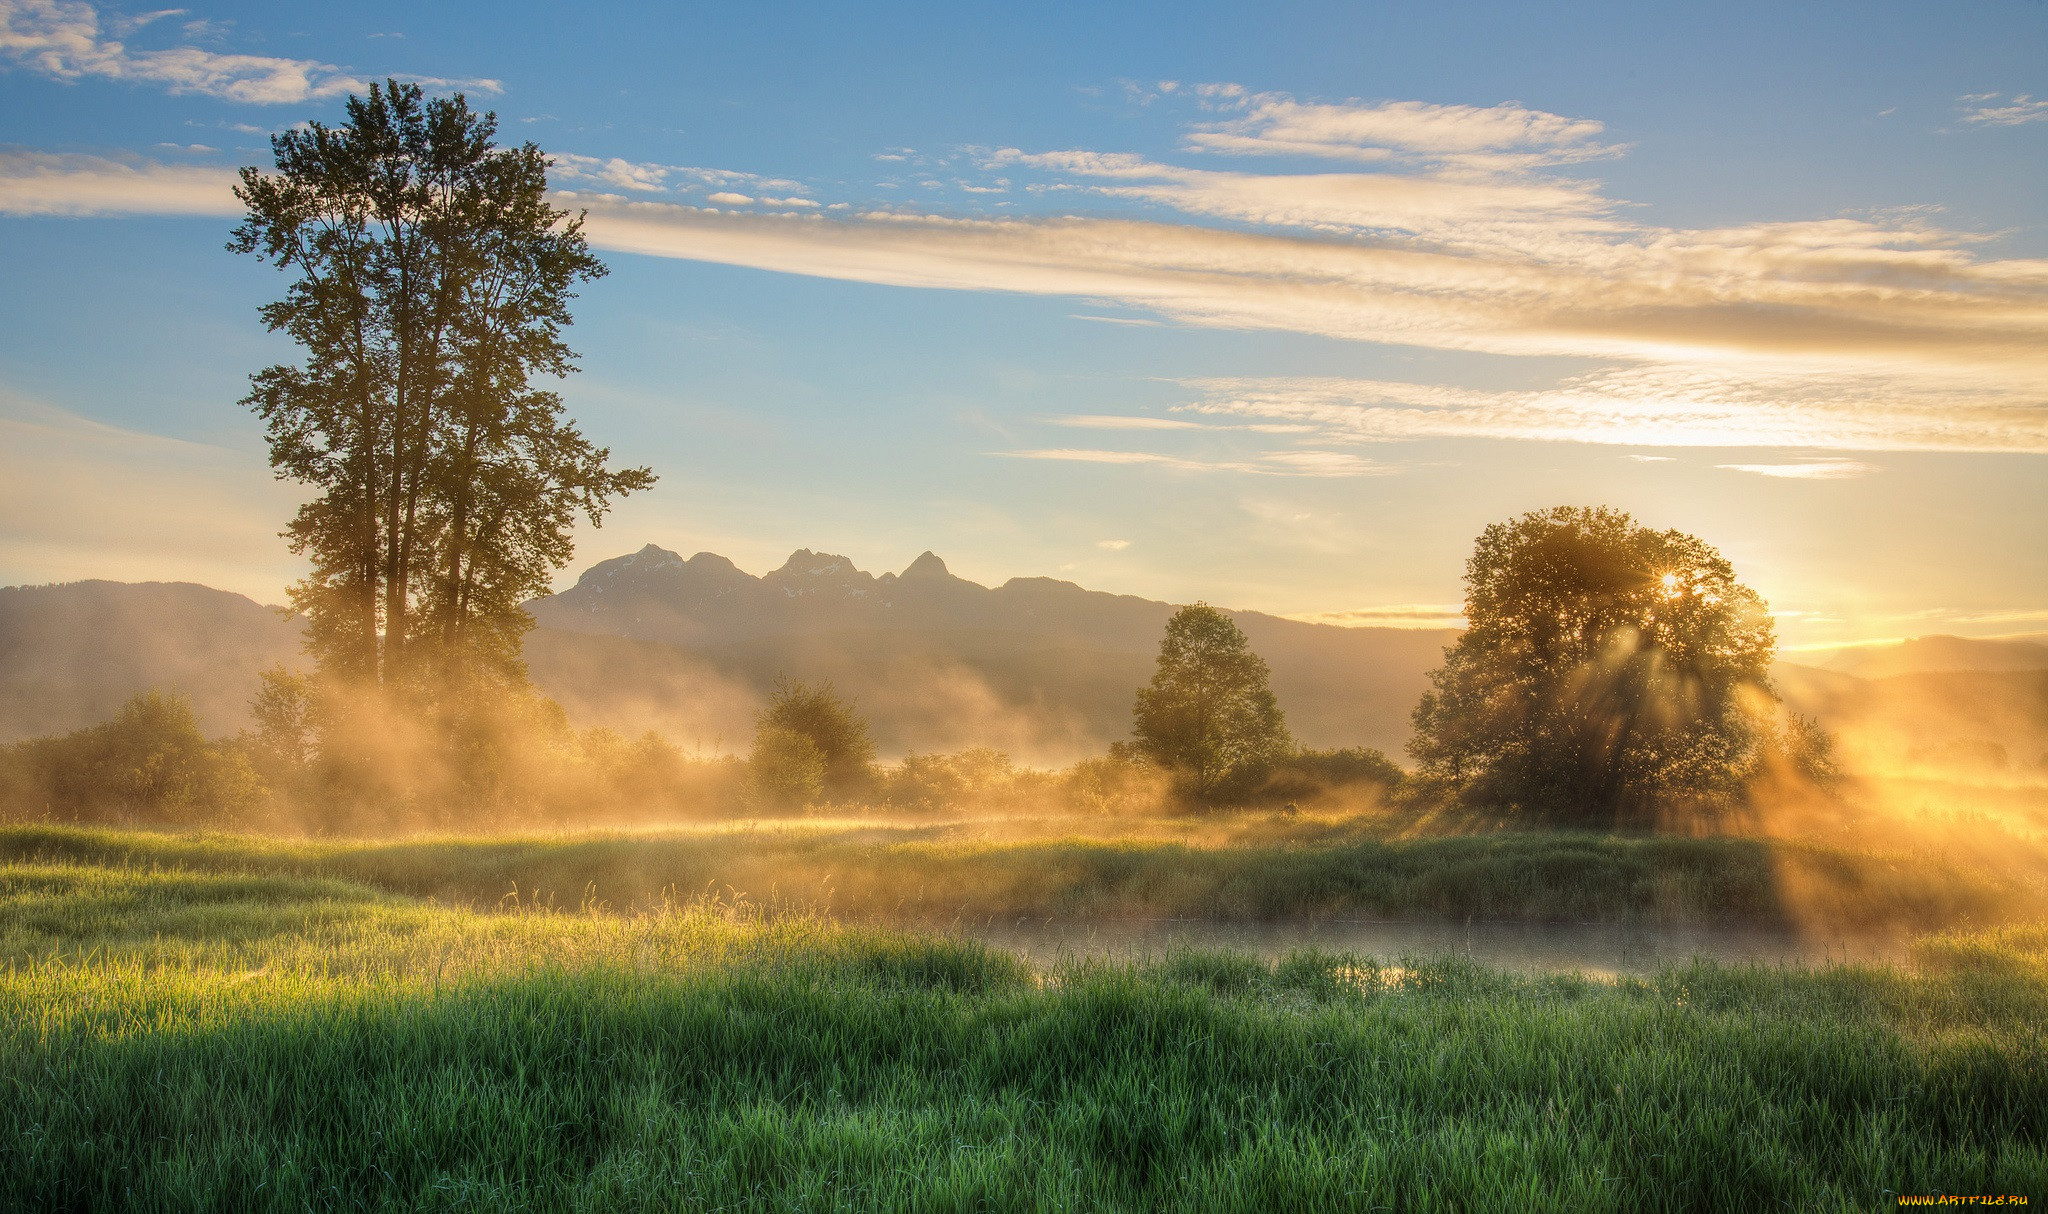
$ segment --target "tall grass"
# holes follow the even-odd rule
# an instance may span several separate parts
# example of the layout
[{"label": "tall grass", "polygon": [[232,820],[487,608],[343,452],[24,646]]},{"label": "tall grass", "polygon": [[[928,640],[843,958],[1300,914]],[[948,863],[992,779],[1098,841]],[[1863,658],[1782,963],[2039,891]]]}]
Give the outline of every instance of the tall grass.
[{"label": "tall grass", "polygon": [[1833,933],[1991,925],[2048,912],[2040,883],[2021,873],[1915,855],[1767,839],[1640,837],[1542,831],[1208,847],[1158,841],[1066,839],[996,842],[931,839],[914,830],[789,831],[427,838],[383,842],[280,840],[249,836],[159,834],[59,827],[0,827],[0,860],[78,862],[343,879],[410,896],[488,907],[512,893],[574,907],[589,898],[623,910],[713,891],[773,905],[823,908],[844,916],[932,923],[1012,917],[1187,917],[1191,918],[1412,917],[1743,924],[1793,928],[1822,923]]},{"label": "tall grass", "polygon": [[2048,1193],[2047,929],[1929,941],[1914,970],[1839,967],[1810,971],[1692,964],[1641,981],[1509,976],[1456,962],[1297,954],[1270,965],[1232,954],[1183,953],[1152,963],[1076,963],[1039,971],[975,943],[698,905],[633,916],[536,912],[486,914],[425,905],[340,880],[21,863],[0,872],[0,1209],[832,1210],[837,1209],[1545,1210],[1874,1209],[1903,1192]]}]

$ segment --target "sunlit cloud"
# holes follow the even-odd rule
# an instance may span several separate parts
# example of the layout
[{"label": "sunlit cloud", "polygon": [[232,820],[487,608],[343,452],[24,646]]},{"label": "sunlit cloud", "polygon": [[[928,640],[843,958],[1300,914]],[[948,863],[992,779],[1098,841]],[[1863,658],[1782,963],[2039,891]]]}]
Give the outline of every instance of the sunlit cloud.
[{"label": "sunlit cloud", "polygon": [[[165,10],[138,18],[114,18],[104,30],[97,7],[82,0],[0,0],[0,56],[26,69],[63,81],[97,78],[158,85],[173,93],[205,95],[250,104],[287,104],[366,91],[367,83],[343,68],[313,60],[215,52],[192,46],[136,51],[120,40],[155,20],[184,10]],[[464,80],[412,77],[417,83],[487,92],[502,91],[498,81],[486,79]]]},{"label": "sunlit cloud", "polygon": [[137,158],[116,158],[73,153],[52,153],[0,148],[0,214],[19,216],[77,216],[122,214],[199,215],[234,215],[242,209],[232,193],[236,178],[232,169],[168,164]]},{"label": "sunlit cloud", "polygon": [[1463,628],[1467,622],[1459,604],[1396,604],[1326,612],[1297,614],[1286,617],[1306,622],[1351,627],[1418,629]]},{"label": "sunlit cloud", "polygon": [[1999,126],[2019,125],[2034,122],[2048,121],[2048,99],[2036,99],[2026,94],[2007,96],[1994,93],[1969,95],[1959,99],[1960,103],[1967,107],[1960,121],[1973,124]]},{"label": "sunlit cloud", "polygon": [[1259,225],[1344,233],[1401,232],[1434,241],[1466,244],[1555,239],[1559,229],[1577,232],[1613,230],[1609,204],[1590,183],[1487,174],[1322,173],[1277,175],[1178,167],[1129,156],[1076,151],[1033,154],[1005,148],[991,155],[988,164],[1023,167],[1115,182],[1087,186],[1092,194],[1162,205],[1187,214],[1210,216]]},{"label": "sunlit cloud", "polygon": [[1160,321],[1144,318],[1099,315],[1093,314],[1069,314],[1069,319],[1108,324],[1139,327],[1160,327]]},{"label": "sunlit cloud", "polygon": [[695,166],[629,161],[619,157],[601,158],[572,153],[553,153],[550,157],[552,175],[557,182],[584,182],[646,194],[711,191],[706,200],[724,205],[763,205],[806,208],[819,207],[818,201],[799,196],[779,197],[748,194],[741,190],[783,192],[801,189],[800,182],[745,172]]},{"label": "sunlit cloud", "polygon": [[1201,396],[1180,408],[1194,415],[1248,417],[1308,425],[1329,441],[1381,442],[1436,438],[1482,438],[1589,442],[1643,447],[1797,447],[1857,451],[1904,450],[2048,452],[2048,405],[2041,388],[1960,374],[1945,377],[1914,368],[1821,374],[1726,363],[1617,368],[1573,377],[1552,388],[1506,391],[1393,381],[1329,378],[1196,379],[1183,382]]},{"label": "sunlit cloud", "polygon": [[1621,149],[1598,142],[1604,126],[1597,121],[1570,118],[1510,103],[1489,107],[1432,104],[1415,101],[1304,103],[1282,93],[1252,94],[1228,85],[1205,87],[1203,96],[1216,108],[1239,111],[1231,119],[1199,125],[1185,137],[1190,149],[1237,154],[1312,156],[1375,163],[1407,155],[1465,167],[1504,168],[1578,162],[1617,154]]},{"label": "sunlit cloud", "polygon": [[1158,430],[1244,431],[1283,434],[1314,432],[1315,427],[1301,424],[1222,424],[1146,416],[1102,415],[1064,415],[1046,419],[1052,424],[1072,428],[1133,431]]},{"label": "sunlit cloud", "polygon": [[1130,547],[1131,541],[1123,539],[1106,539],[1097,541],[1096,546],[1109,551],[1122,551]]},{"label": "sunlit cloud", "polygon": [[1830,480],[1858,478],[1880,470],[1876,465],[1847,459],[1806,460],[1793,463],[1719,464],[1716,468],[1776,478]]},{"label": "sunlit cloud", "polygon": [[1350,453],[1306,450],[1265,452],[1251,459],[1198,459],[1156,453],[1090,449],[1058,448],[999,452],[994,454],[1015,458],[1115,465],[1146,465],[1193,472],[1231,472],[1273,476],[1310,477],[1342,477],[1385,474],[1393,469]]}]

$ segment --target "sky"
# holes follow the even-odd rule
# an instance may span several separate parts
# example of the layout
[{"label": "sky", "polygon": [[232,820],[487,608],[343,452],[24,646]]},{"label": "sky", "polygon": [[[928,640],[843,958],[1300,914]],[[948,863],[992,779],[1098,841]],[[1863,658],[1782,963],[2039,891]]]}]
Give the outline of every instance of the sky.
[{"label": "sky", "polygon": [[552,156],[557,205],[580,212],[611,274],[582,288],[569,338],[582,367],[561,389],[587,434],[662,478],[589,531],[564,576],[644,544],[721,553],[759,574],[803,546],[895,571],[929,548],[977,582],[1052,575],[1098,589],[1354,624],[1439,625],[1455,620],[1471,541],[1486,524],[1556,504],[1606,504],[1707,539],[1772,606],[1788,648],[1938,633],[1987,636],[2048,631],[2048,4],[2038,0],[1765,4],[1210,4],[232,5],[157,10],[69,0],[0,0],[0,585],[101,578],[198,581],[275,603],[301,568],[278,536],[302,492],[269,476],[259,422],[238,404],[251,372],[295,355],[256,315],[286,284],[278,270],[226,251],[235,167],[268,164],[268,135],[306,120],[339,121],[345,96],[385,77],[458,92]]}]

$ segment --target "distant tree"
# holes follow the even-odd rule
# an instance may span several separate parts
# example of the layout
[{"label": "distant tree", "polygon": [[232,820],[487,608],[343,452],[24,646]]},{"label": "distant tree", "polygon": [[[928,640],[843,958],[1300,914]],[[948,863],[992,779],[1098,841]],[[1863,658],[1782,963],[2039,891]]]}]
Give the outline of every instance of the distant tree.
[{"label": "distant tree", "polygon": [[784,678],[778,680],[767,706],[756,719],[756,753],[764,737],[777,730],[806,739],[815,749],[822,763],[821,790],[826,796],[847,797],[861,794],[873,786],[875,750],[865,721],[850,702],[839,698],[828,681],[814,686]]},{"label": "distant tree", "polygon": [[387,690],[479,678],[522,681],[518,642],[529,623],[519,604],[542,592],[571,555],[570,528],[579,516],[600,523],[611,499],[653,483],[646,468],[618,469],[565,418],[560,397],[530,383],[573,371],[573,354],[561,339],[574,284],[605,273],[583,237],[580,220],[547,203],[546,158],[536,146],[496,147],[494,116],[470,111],[462,95],[427,101],[419,86],[392,82],[348,99],[344,125],[305,124],[272,137],[276,173],[245,168],[236,192],[248,211],[229,246],[292,273],[285,297],[260,309],[265,324],[298,342],[305,359],[255,373],[246,403],[266,421],[275,472],[317,490],[285,533],[313,570],[290,594],[309,621],[309,645],[325,673]]},{"label": "distant tree", "polygon": [[1649,822],[1662,813],[1726,804],[1735,800],[1766,747],[1785,740],[1810,747],[1810,726],[1786,720],[1767,678],[1775,647],[1771,616],[1722,555],[1691,534],[1640,527],[1628,514],[1608,508],[1557,507],[1485,528],[1467,565],[1466,630],[1451,648],[1416,711],[1410,751],[1424,780],[1467,802],[1561,819],[1600,823]]},{"label": "distant tree", "polygon": [[757,808],[786,810],[803,808],[818,801],[824,794],[827,767],[824,755],[809,736],[791,729],[769,726],[757,730],[748,761],[749,798]]},{"label": "distant tree", "polygon": [[1246,790],[1288,755],[1293,746],[1270,686],[1267,664],[1250,650],[1245,635],[1226,615],[1203,602],[1180,609],[1167,623],[1152,683],[1138,692],[1134,708],[1134,743],[1140,753],[1172,774],[1181,792],[1199,802],[1211,803]]}]

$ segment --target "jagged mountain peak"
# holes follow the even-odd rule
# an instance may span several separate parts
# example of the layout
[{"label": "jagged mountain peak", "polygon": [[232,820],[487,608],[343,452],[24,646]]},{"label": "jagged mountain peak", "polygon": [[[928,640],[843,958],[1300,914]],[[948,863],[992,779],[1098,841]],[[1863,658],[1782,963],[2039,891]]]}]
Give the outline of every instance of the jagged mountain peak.
[{"label": "jagged mountain peak", "polygon": [[841,574],[865,576],[848,558],[835,554],[817,552],[807,549],[797,549],[783,565],[768,576],[785,575],[800,575],[814,577],[824,577]]},{"label": "jagged mountain peak", "polygon": [[953,577],[945,562],[930,550],[926,550],[907,567],[900,576],[901,580],[948,578]]}]

